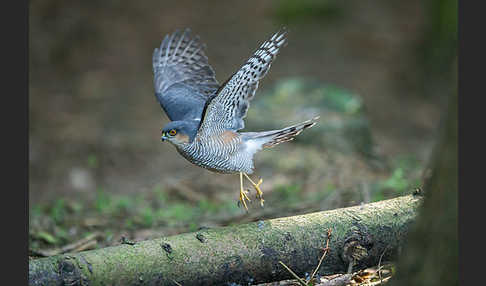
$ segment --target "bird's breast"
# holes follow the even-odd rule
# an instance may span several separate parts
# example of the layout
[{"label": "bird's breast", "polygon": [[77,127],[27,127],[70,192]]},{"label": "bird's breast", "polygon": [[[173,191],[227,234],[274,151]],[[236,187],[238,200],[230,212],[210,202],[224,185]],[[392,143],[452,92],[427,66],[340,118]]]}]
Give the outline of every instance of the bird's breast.
[{"label": "bird's breast", "polygon": [[192,144],[185,145],[184,147],[178,149],[179,153],[192,163],[199,166],[216,172],[227,173],[233,173],[241,171],[249,172],[253,167],[252,158],[246,158],[243,144],[239,134],[231,131],[226,131],[221,134],[209,137],[199,138],[195,138]]}]

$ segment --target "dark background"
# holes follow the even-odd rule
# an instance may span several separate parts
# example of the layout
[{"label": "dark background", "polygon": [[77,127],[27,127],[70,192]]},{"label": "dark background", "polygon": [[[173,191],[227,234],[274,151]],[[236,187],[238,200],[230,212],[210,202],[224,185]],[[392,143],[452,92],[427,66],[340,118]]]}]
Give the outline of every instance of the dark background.
[{"label": "dark background", "polygon": [[[397,196],[420,186],[436,137],[442,114],[446,110],[447,98],[457,87],[457,3],[453,1],[174,1],[84,1],[32,0],[29,7],[29,168],[30,248],[43,247],[47,244],[63,244],[103,226],[105,238],[99,246],[112,243],[120,233],[139,239],[184,232],[205,225],[225,225],[238,222],[352,205]],[[264,41],[282,26],[289,27],[288,45],[282,50],[267,76],[261,81],[247,121],[262,119],[284,127],[277,119],[255,108],[265,95],[273,93],[275,86],[296,78],[338,87],[362,100],[362,112],[373,143],[374,160],[350,152],[338,153],[302,133],[302,138],[256,155],[256,176],[264,177],[263,189],[267,206],[263,210],[253,203],[248,214],[236,207],[238,192],[238,176],[215,174],[192,165],[179,155],[171,145],[160,143],[160,129],[168,120],[153,95],[151,58],[153,50],[167,33],[188,27],[207,44],[206,53],[220,83],[224,82],[251,54]],[[311,116],[304,113],[295,123]],[[305,92],[298,97],[305,104]],[[323,122],[329,114],[321,111]],[[52,234],[51,240],[41,233]]]}]

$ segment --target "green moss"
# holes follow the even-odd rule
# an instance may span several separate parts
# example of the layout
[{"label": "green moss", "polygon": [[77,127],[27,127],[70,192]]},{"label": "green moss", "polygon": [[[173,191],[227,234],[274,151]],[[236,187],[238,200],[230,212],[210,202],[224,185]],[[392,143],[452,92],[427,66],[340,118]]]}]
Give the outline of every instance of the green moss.
[{"label": "green moss", "polygon": [[66,215],[66,207],[64,199],[57,199],[54,203],[50,211],[50,215],[53,220],[57,223],[62,223]]},{"label": "green moss", "polygon": [[[152,240],[139,242],[135,245],[122,245],[85,252],[75,265],[85,265],[87,260],[94,271],[90,272],[85,266],[81,271],[90,279],[91,284],[128,285],[154,281],[161,284],[172,283],[171,279],[177,279],[182,285],[201,277],[216,277],[212,284],[219,284],[222,279],[228,281],[227,277],[217,277],[225,274],[221,270],[237,270],[242,262],[247,270],[255,273],[255,277],[263,277],[273,271],[280,271],[277,261],[282,260],[299,275],[314,268],[321,253],[320,248],[325,246],[326,230],[332,226],[331,248],[337,251],[330,251],[320,273],[330,274],[345,271],[348,264],[340,255],[338,243],[343,241],[354,231],[365,231],[376,235],[374,239],[376,249],[375,253],[381,253],[385,246],[390,248],[391,252],[398,247],[404,233],[400,226],[405,228],[411,225],[419,198],[410,196],[384,203],[380,202],[365,208],[358,206],[344,210],[335,210],[291,217],[281,218],[265,221],[260,228],[258,222],[241,225],[234,227],[215,228],[198,232],[206,238],[204,243],[197,239],[195,232]],[[31,269],[39,269],[41,264],[46,265],[59,258],[53,258],[29,261],[32,265]],[[395,235],[387,235],[382,227],[394,227],[387,231]],[[82,254],[73,254],[71,259],[78,259]],[[355,223],[358,218],[361,224]]]}]

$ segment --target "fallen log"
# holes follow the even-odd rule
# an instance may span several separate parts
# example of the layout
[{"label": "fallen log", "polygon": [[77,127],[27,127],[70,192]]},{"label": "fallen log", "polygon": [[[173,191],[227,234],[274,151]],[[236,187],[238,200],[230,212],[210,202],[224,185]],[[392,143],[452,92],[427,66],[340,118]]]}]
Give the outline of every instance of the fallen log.
[{"label": "fallen log", "polygon": [[279,263],[281,261],[301,277],[311,273],[318,263],[326,243],[328,229],[332,229],[328,252],[318,272],[321,275],[344,273],[350,269],[354,271],[377,265],[381,256],[382,262],[395,259],[422,200],[421,196],[409,195],[388,200],[357,206],[269,220],[233,226],[210,229],[151,240],[76,253],[71,253],[36,259],[29,261],[29,285],[209,285],[226,285],[232,282],[243,285],[283,280],[294,277]]}]

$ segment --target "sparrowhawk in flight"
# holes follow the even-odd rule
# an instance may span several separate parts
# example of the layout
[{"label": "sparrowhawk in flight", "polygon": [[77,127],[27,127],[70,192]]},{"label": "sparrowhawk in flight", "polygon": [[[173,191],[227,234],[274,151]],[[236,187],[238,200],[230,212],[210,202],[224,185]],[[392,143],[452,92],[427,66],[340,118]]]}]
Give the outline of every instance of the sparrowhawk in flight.
[{"label": "sparrowhawk in flight", "polygon": [[198,36],[192,37],[189,28],[166,36],[161,43],[160,48],[156,48],[153,53],[153,67],[155,96],[171,121],[162,128],[161,140],[170,142],[181,155],[193,164],[218,173],[240,174],[240,191],[239,200],[248,211],[246,201],[251,201],[243,187],[243,175],[253,185],[262,206],[264,201],[260,186],[262,178],[257,184],[247,175],[253,173],[254,167],[253,158],[256,152],[290,140],[304,130],[316,124],[317,117],[283,129],[258,132],[237,132],[244,128],[244,120],[251,100],[254,96],[260,80],[264,77],[282,46],[286,44],[286,30],[282,29],[262,44],[244,64],[224,84],[219,84],[203,50],[205,46],[201,43]]}]

